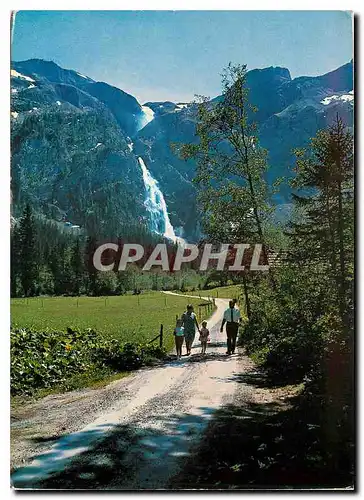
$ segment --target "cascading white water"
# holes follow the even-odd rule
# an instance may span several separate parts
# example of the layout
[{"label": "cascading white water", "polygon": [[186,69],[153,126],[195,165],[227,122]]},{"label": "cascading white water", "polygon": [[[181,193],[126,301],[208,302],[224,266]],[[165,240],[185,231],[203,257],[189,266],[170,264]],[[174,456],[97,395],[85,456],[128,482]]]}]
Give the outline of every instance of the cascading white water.
[{"label": "cascading white water", "polygon": [[[158,185],[158,182],[153,177],[147,168],[142,158],[138,156],[138,161],[142,170],[143,179],[146,192],[146,198],[144,203],[150,217],[150,229],[154,232],[161,235],[170,240],[177,243],[181,246],[185,246],[185,241],[182,237],[176,236],[174,229],[170,221],[164,196]],[[154,111],[147,106],[142,106],[142,110],[143,114],[140,120],[137,130],[139,131],[154,119]],[[131,152],[133,152],[133,144],[129,138],[128,145]]]},{"label": "cascading white water", "polygon": [[176,235],[173,227],[170,221],[164,196],[158,185],[158,182],[152,176],[141,157],[138,157],[138,161],[142,170],[143,179],[146,191],[146,198],[144,203],[150,217],[150,229],[154,232],[160,234],[169,239],[182,245],[184,244],[184,240]]}]

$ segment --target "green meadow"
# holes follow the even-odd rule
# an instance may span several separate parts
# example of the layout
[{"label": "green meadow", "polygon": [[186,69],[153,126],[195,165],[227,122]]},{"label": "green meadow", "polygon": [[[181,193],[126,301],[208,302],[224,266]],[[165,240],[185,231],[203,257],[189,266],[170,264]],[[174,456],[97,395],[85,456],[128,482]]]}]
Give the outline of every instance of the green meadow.
[{"label": "green meadow", "polygon": [[164,328],[164,346],[168,349],[173,346],[173,337],[172,332],[175,325],[176,315],[181,315],[185,309],[188,302],[193,304],[200,320],[211,314],[200,298],[192,299],[164,294],[160,292],[151,292],[137,296],[132,295],[101,297],[53,297],[17,298],[11,300],[11,323],[13,328],[28,328],[35,331],[64,330],[68,327],[80,330],[91,328],[102,334],[107,339],[115,338],[123,342],[147,342],[157,335],[162,323]]},{"label": "green meadow", "polygon": [[[17,298],[11,299],[11,323],[13,331],[20,328],[26,328],[32,332],[27,334],[12,332],[12,394],[15,394],[15,405],[25,397],[41,397],[51,393],[57,393],[81,388],[106,384],[115,379],[125,376],[127,371],[134,369],[148,361],[139,361],[141,354],[139,345],[145,345],[159,334],[161,323],[164,331],[163,346],[168,352],[174,348],[173,330],[175,326],[176,315],[180,316],[184,311],[188,303],[193,303],[199,322],[212,315],[213,305],[203,300],[165,294],[156,291],[143,294],[102,297],[49,297]],[[88,335],[82,335],[89,327],[98,333],[98,345],[104,341],[118,340],[120,347],[98,348],[97,360],[90,360],[93,350],[88,347]],[[81,332],[81,337],[74,338],[66,333],[67,328]],[[59,340],[44,353],[44,349],[55,336]],[[116,356],[120,361],[117,366],[107,363]],[[130,342],[133,346],[127,353],[122,346]],[[77,352],[78,361],[73,359],[72,352]],[[158,338],[151,346],[159,347]],[[135,367],[130,365],[130,360],[136,361]],[[147,353],[147,357],[155,354]],[[57,368],[57,374],[52,373]]]}]

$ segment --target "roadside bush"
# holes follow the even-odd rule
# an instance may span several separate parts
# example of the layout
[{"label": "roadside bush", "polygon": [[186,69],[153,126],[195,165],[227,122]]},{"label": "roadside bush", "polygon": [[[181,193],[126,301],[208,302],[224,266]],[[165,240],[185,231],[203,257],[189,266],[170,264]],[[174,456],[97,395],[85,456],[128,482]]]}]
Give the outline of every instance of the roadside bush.
[{"label": "roadside bush", "polygon": [[333,321],[329,313],[323,314],[322,299],[318,293],[317,288],[313,287],[310,282],[305,283],[305,287],[302,292],[302,284],[295,274],[289,269],[285,269],[277,278],[277,290],[273,292],[264,279],[256,285],[251,295],[251,305],[253,313],[239,339],[240,343],[246,347],[247,352],[260,365],[265,368],[274,381],[292,383],[300,382],[317,368],[320,364],[328,338],[333,329]]},{"label": "roadside bush", "polygon": [[[242,336],[242,344],[246,346],[248,355],[252,355],[254,360],[268,371],[272,379],[277,379],[288,382],[300,382],[318,364],[323,352],[323,342],[321,333],[314,330],[308,325],[297,325],[293,327],[291,318],[283,318],[279,321],[270,321],[269,328],[265,328],[264,325],[252,322],[248,324]],[[250,337],[252,331],[259,332],[257,336]]]},{"label": "roadside bush", "polygon": [[307,332],[302,332],[293,337],[284,338],[276,342],[268,353],[263,366],[268,370],[273,378],[277,378],[291,382],[301,382],[307,374],[316,366],[322,354],[322,344],[319,339],[314,339],[307,336]]},{"label": "roadside bush", "polygon": [[166,353],[165,349],[155,346],[130,343],[123,344],[116,340],[105,340],[93,330],[79,331],[68,328],[66,332],[36,332],[26,329],[11,330],[11,394],[32,394],[35,389],[52,387],[53,385],[61,383],[76,374],[83,373],[91,373],[97,367],[108,367],[116,371],[128,371],[137,369],[144,365],[149,365],[154,359],[162,359]]}]

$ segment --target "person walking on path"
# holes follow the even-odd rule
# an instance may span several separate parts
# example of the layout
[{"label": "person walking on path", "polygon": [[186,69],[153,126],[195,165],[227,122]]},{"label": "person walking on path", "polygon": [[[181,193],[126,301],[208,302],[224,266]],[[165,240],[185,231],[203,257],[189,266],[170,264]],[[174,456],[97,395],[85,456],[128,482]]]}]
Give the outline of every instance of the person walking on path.
[{"label": "person walking on path", "polygon": [[200,331],[200,337],[199,339],[201,343],[201,347],[202,349],[201,354],[205,355],[206,353],[207,343],[209,339],[209,331],[207,328],[207,321],[203,321],[202,323],[202,327]]},{"label": "person walking on path", "polygon": [[239,309],[235,308],[235,303],[232,299],[229,302],[229,308],[224,311],[223,319],[220,330],[221,333],[226,322],[227,344],[227,350],[226,354],[230,355],[235,353],[236,341],[238,330],[239,325],[241,322],[241,315]]},{"label": "person walking on path", "polygon": [[177,357],[177,359],[180,359],[182,355],[182,348],[184,337],[184,331],[183,322],[181,319],[177,319],[176,324],[176,326],[174,330],[175,342]]},{"label": "person walking on path", "polygon": [[189,304],[186,310],[183,314],[181,319],[183,323],[185,340],[186,345],[187,355],[190,355],[193,342],[195,337],[196,326],[200,334],[200,331],[195,313],[193,311],[193,305]]}]

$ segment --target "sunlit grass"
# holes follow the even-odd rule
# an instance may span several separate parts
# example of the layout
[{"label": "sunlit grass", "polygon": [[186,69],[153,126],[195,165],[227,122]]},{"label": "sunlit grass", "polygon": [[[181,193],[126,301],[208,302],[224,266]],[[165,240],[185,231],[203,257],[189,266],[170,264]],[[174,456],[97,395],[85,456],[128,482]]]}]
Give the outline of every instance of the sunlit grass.
[{"label": "sunlit grass", "polygon": [[164,328],[164,346],[168,349],[173,346],[173,331],[175,324],[176,315],[181,315],[185,309],[188,302],[192,302],[197,313],[205,311],[206,307],[200,306],[201,302],[198,298],[192,299],[164,294],[160,292],[151,292],[137,296],[87,297],[73,297],[19,298],[11,300],[11,323],[14,328],[26,327],[37,331],[58,330],[64,330],[68,327],[84,330],[82,329],[92,328],[101,333],[107,338],[115,338],[123,342],[147,342],[159,333],[161,323]]}]

